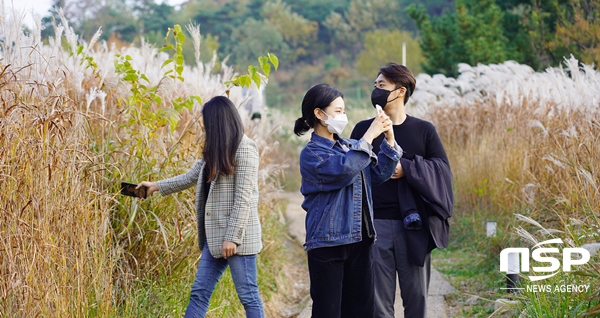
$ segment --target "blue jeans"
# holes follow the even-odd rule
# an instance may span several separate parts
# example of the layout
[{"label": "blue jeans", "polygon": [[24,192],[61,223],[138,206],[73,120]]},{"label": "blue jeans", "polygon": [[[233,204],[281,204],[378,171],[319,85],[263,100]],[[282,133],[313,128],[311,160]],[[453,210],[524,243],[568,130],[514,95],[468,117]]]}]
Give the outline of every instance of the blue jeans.
[{"label": "blue jeans", "polygon": [[257,278],[256,255],[234,255],[226,259],[222,258],[217,259],[213,258],[209,251],[207,244],[205,243],[199,263],[195,280],[193,284],[189,303],[185,314],[185,318],[190,318],[205,317],[209,306],[209,301],[216,285],[219,279],[229,265],[234,284],[239,298],[246,311],[246,317],[253,318],[264,318],[264,311],[261,299],[258,291]]}]

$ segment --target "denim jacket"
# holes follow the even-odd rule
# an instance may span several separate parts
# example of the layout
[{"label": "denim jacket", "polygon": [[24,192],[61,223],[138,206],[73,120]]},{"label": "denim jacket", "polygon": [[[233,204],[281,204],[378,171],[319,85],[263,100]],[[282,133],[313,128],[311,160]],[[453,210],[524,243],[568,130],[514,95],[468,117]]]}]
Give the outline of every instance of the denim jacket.
[{"label": "denim jacket", "polygon": [[377,156],[372,151],[372,147],[365,139],[355,140],[336,137],[336,142],[313,133],[309,142],[302,151],[300,155],[300,167],[302,178],[301,192],[305,198],[301,206],[307,213],[305,224],[306,228],[306,241],[304,245],[307,251],[315,248],[342,245],[358,242],[362,240],[361,225],[363,215],[362,208],[363,189],[367,191],[368,206],[369,212],[366,216],[366,230],[369,236],[375,238],[375,231],[373,225],[373,218],[371,186],[380,184],[386,181],[394,174],[396,166],[402,155],[402,150],[395,141],[392,147],[385,138],[381,146],[381,150]]}]

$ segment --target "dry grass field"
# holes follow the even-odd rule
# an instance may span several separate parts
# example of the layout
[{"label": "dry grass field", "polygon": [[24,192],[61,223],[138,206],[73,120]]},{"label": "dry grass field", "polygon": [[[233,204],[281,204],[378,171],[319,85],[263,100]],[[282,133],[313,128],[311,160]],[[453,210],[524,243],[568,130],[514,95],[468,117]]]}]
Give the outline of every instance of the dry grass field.
[{"label": "dry grass field", "polygon": [[[566,243],[558,248],[574,247],[600,242],[600,73],[590,65],[583,65],[571,57],[560,67],[536,73],[527,66],[508,61],[498,65],[459,66],[461,74],[457,79],[423,75],[418,77],[418,88],[414,96],[412,111],[432,121],[435,125],[444,143],[453,170],[456,201],[456,214],[452,221],[456,237],[455,244],[469,249],[476,263],[499,273],[499,252],[506,247],[532,247],[539,242],[559,237]],[[578,268],[581,275],[561,273],[542,284],[574,284],[591,283],[588,293],[558,293],[554,294],[524,293],[515,297],[521,300],[521,309],[533,317],[578,317],[587,312],[598,314],[600,294],[600,261],[597,253],[587,265]],[[487,220],[497,221],[499,234],[496,238],[486,239],[485,224]],[[503,281],[495,283],[495,289],[502,285]],[[490,295],[491,299],[506,295]],[[476,257],[483,254],[483,259]]]},{"label": "dry grass field", "polygon": [[[60,21],[55,36],[43,43],[40,37],[40,19],[32,30],[26,31],[19,16],[7,15],[3,9],[0,19],[0,199],[0,317],[120,317],[181,316],[185,309],[199,254],[197,246],[193,195],[190,191],[164,198],[157,196],[143,202],[119,195],[120,183],[162,179],[186,171],[198,160],[203,141],[201,106],[196,100],[189,108],[174,108],[177,98],[195,95],[205,101],[228,90],[235,105],[243,105],[247,98],[238,87],[230,88],[225,82],[234,79],[234,70],[223,62],[218,73],[212,72],[216,58],[210,63],[184,68],[181,75],[185,81],[165,77],[161,66],[170,57],[147,44],[119,48],[107,43],[96,43],[97,35],[88,42],[79,39],[64,19]],[[282,243],[284,226],[277,208],[277,179],[283,165],[277,161],[277,145],[269,137],[274,127],[270,121],[252,122],[242,106],[240,110],[249,136],[258,143],[261,157],[260,174],[260,210],[265,248],[258,258],[260,288],[268,316],[278,316],[288,285],[285,266],[291,260]],[[230,275],[226,272],[213,297],[209,317],[239,317],[243,310],[237,298]],[[142,103],[132,89],[134,85],[117,72],[118,54],[125,58],[132,68],[147,78],[146,88],[155,87],[161,102]],[[200,35],[197,26],[189,26],[188,33],[199,53]]]}]

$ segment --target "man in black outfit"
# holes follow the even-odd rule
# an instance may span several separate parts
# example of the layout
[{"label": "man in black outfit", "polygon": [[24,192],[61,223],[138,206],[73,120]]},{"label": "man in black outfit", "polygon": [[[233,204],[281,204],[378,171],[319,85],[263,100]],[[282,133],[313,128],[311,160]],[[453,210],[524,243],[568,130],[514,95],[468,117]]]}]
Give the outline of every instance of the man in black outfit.
[{"label": "man in black outfit", "polygon": [[[435,248],[447,248],[449,230],[447,218],[451,216],[453,200],[450,169],[445,151],[435,128],[431,123],[405,114],[405,104],[415,90],[416,80],[410,70],[404,66],[396,64],[390,64],[380,69],[372,96],[373,106],[380,105],[393,122],[394,135],[398,144],[404,151],[395,173],[390,180],[373,188],[374,221],[377,237],[373,250],[375,297],[375,317],[393,318],[397,272],[406,318],[427,317],[427,299],[430,277],[431,251]],[[351,139],[360,139],[369,127],[373,119],[358,122],[351,135]],[[384,137],[383,133],[373,141],[373,151],[377,153]]]}]

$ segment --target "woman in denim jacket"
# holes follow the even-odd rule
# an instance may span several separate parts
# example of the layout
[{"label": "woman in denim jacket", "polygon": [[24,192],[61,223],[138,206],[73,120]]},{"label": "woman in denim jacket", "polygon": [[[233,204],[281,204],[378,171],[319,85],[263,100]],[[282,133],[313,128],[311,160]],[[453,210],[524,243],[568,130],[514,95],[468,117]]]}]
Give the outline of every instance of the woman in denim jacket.
[{"label": "woman in denim jacket", "polygon": [[[371,186],[383,183],[391,177],[403,151],[395,142],[391,120],[383,112],[379,113],[368,130],[360,140],[345,139],[339,136],[347,123],[343,95],[336,89],[326,84],[321,84],[309,89],[302,102],[302,117],[296,121],[294,131],[299,136],[313,128],[311,139],[302,151],[300,157],[300,167],[302,178],[301,191],[305,198],[302,206],[306,213],[306,246],[310,278],[310,291],[313,302],[312,317],[336,318],[340,317],[371,318],[374,312],[371,248],[376,236],[373,224],[371,192]],[[371,142],[383,132],[386,137],[377,156],[372,151]]]}]

